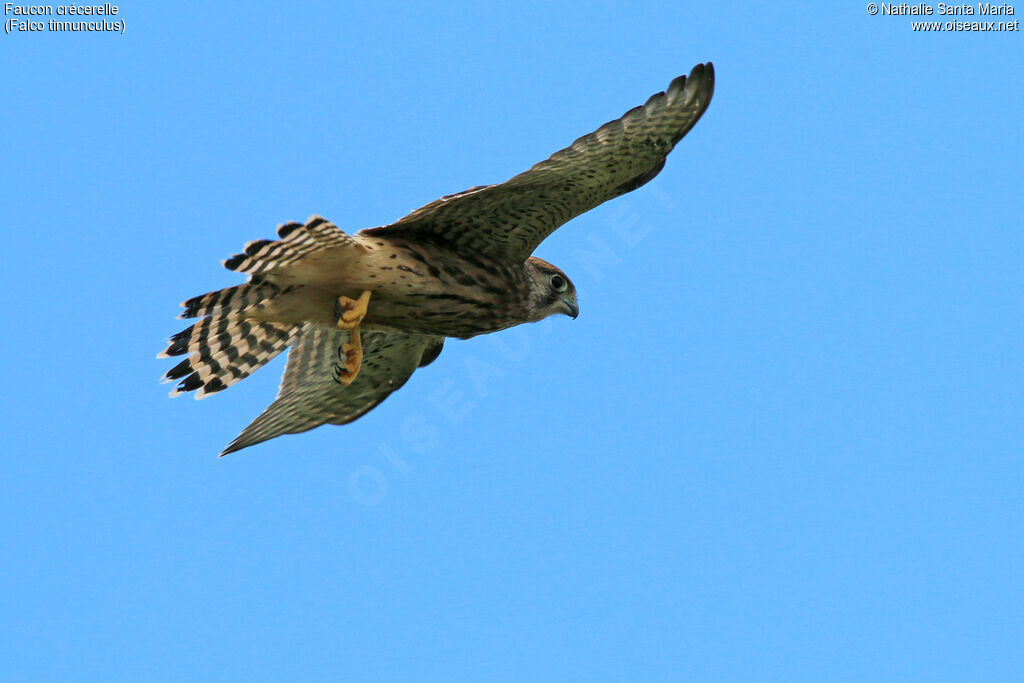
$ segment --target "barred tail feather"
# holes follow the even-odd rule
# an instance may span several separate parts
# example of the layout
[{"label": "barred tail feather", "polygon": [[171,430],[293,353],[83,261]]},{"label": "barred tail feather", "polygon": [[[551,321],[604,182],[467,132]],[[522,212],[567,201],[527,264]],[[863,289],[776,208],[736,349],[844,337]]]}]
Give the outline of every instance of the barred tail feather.
[{"label": "barred tail feather", "polygon": [[245,244],[244,253],[236,254],[222,262],[227,269],[256,275],[277,268],[291,264],[313,252],[332,247],[348,246],[362,248],[358,241],[345,233],[332,223],[320,216],[312,216],[305,225],[295,222],[282,224],[278,228],[279,241],[265,240],[258,240]]},{"label": "barred tail feather", "polygon": [[188,391],[196,391],[195,398],[200,399],[227,388],[255,371],[288,347],[294,334],[301,326],[262,322],[246,319],[238,312],[224,315],[215,315],[203,318],[187,329],[173,336],[167,349],[159,357],[178,356],[188,354],[187,358],[165,374],[164,381],[183,380],[169,393],[172,397]]},{"label": "barred tail feather", "polygon": [[197,296],[185,301],[180,305],[185,309],[178,318],[192,318],[208,316],[214,316],[246,310],[260,303],[290,290],[254,277],[246,283]]}]

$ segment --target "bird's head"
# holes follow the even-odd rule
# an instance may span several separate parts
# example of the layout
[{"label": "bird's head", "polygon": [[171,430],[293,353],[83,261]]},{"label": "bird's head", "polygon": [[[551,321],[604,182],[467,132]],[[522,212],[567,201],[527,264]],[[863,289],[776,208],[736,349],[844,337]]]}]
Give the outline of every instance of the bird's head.
[{"label": "bird's head", "polygon": [[575,319],[579,313],[575,286],[561,270],[547,262],[535,257],[530,257],[526,263],[529,292],[527,304],[530,322],[535,322],[553,314],[562,313]]}]

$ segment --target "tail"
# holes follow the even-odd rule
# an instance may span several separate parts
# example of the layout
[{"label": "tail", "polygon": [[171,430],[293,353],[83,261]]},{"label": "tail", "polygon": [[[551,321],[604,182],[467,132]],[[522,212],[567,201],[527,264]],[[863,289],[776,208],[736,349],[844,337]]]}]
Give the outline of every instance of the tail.
[{"label": "tail", "polygon": [[320,216],[313,216],[304,224],[293,222],[278,226],[280,241],[258,240],[247,244],[243,252],[223,261],[229,270],[251,274],[249,282],[192,298],[184,302],[181,318],[201,318],[194,325],[171,337],[169,346],[157,357],[188,356],[165,374],[163,381],[182,380],[169,395],[174,396],[194,390],[198,399],[222,390],[243,379],[287,348],[302,325],[257,321],[246,316],[245,312],[294,289],[269,282],[272,275],[267,272],[290,265],[315,252],[336,247],[362,248],[360,243]]},{"label": "tail", "polygon": [[185,309],[178,318],[191,318],[223,315],[228,313],[246,310],[277,296],[292,291],[292,287],[283,287],[261,280],[259,276],[252,276],[249,282],[194,297],[180,304]]},{"label": "tail", "polygon": [[265,240],[258,240],[247,243],[243,253],[236,254],[222,262],[227,269],[257,276],[261,273],[292,264],[311,253],[334,247],[346,247],[362,249],[360,243],[321,216],[313,215],[305,225],[295,222],[286,223],[278,226],[279,241]]},{"label": "tail", "polygon": [[245,318],[243,314],[234,312],[206,317],[171,338],[169,347],[157,357],[168,357],[188,354],[187,358],[166,373],[162,381],[168,382],[185,378],[169,393],[172,397],[188,391],[196,391],[195,399],[200,399],[222,390],[243,379],[268,362],[289,346],[292,336],[301,326],[276,323],[259,322]]}]

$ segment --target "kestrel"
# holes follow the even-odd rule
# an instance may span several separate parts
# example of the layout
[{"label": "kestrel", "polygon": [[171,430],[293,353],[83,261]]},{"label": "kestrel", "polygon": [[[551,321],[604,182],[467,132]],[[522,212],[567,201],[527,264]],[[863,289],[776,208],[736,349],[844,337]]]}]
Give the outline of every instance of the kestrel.
[{"label": "kestrel", "polygon": [[165,381],[182,380],[170,395],[191,391],[200,399],[248,376],[285,349],[291,346],[278,397],[225,448],[222,455],[286,434],[302,432],[324,424],[347,424],[368,412],[405,383],[417,368],[428,365],[440,355],[446,336],[465,339],[558,314],[579,315],[575,286],[560,269],[530,254],[559,226],[608,200],[643,186],[660,172],[668,154],[705,112],[713,94],[714,74],[710,61],[673,80],[667,89],[504,183],[477,187],[436,200],[392,224],[348,235],[320,216],[280,225],[276,241],[256,240],[223,263],[228,269],[249,275],[248,282],[186,300],[181,318],[200,318],[195,324],[174,336],[159,357],[187,356],[164,376]]}]

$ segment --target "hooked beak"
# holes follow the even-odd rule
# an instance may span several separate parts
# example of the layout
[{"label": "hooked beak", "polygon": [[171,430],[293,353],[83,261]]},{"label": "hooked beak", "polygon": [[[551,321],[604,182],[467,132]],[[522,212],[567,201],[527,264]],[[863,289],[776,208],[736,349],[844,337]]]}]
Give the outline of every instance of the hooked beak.
[{"label": "hooked beak", "polygon": [[578,318],[579,312],[579,308],[578,304],[574,299],[566,298],[562,298],[560,301],[562,305],[564,313],[574,319]]}]

